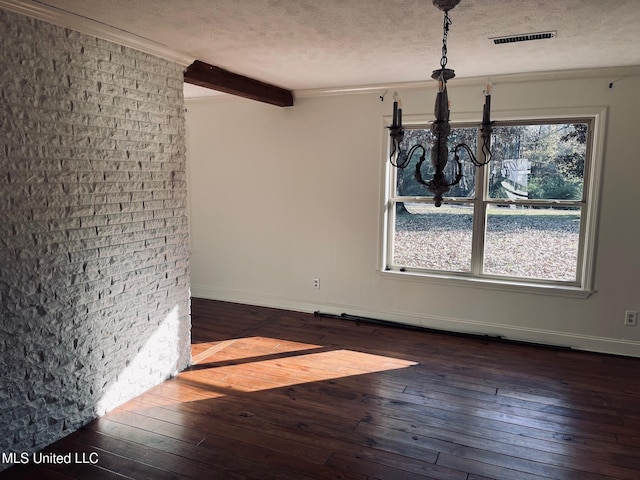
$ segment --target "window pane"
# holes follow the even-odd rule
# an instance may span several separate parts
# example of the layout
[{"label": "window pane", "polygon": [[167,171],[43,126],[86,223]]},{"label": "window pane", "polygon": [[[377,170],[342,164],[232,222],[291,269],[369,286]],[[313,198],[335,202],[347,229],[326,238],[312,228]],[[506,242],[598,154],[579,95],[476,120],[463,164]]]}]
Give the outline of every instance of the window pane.
[{"label": "window pane", "polygon": [[577,265],[579,245],[580,219],[580,208],[542,208],[516,207],[490,205],[488,209],[485,242],[484,272],[488,274],[536,279],[563,281],[576,281]]},{"label": "window pane", "polygon": [[468,272],[471,268],[471,259],[473,208],[470,204],[451,205],[443,204],[440,208],[430,204],[407,204],[398,204],[396,217],[393,262],[396,266],[448,271]]},{"label": "window pane", "polygon": [[[413,154],[407,166],[403,169],[398,169],[397,176],[396,195],[401,196],[422,196],[433,197],[432,193],[428,191],[427,187],[417,182],[415,178],[416,165],[423,150],[418,148]],[[419,144],[425,148],[425,160],[421,167],[421,173],[424,181],[429,181],[433,176],[434,170],[431,164],[431,147],[434,142],[434,136],[430,129],[406,129],[404,139],[401,146],[407,153],[414,145]],[[460,157],[463,164],[463,177],[459,184],[452,186],[450,191],[446,193],[444,197],[463,198],[475,196],[475,167],[467,159],[465,153],[460,153]],[[457,144],[466,143],[475,152],[477,141],[477,127],[452,128],[448,140],[449,153]],[[457,171],[456,163],[452,160],[454,155],[450,153],[448,163],[445,169],[445,173],[448,179],[454,179]]]},{"label": "window pane", "polygon": [[576,200],[580,200],[582,196],[588,125],[581,123],[576,124],[549,124],[506,126],[498,126],[493,129],[491,150],[493,155],[490,167],[489,198]]}]

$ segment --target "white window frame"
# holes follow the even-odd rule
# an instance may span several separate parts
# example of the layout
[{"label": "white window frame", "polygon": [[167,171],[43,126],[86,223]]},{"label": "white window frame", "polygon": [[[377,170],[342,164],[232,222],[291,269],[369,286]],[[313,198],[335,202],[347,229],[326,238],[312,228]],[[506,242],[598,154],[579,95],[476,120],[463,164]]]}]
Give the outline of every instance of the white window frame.
[{"label": "white window frame", "polygon": [[[589,122],[589,131],[583,183],[583,199],[579,201],[561,201],[559,205],[582,207],[577,270],[577,282],[560,282],[523,278],[519,279],[477,274],[481,268],[483,246],[486,206],[492,204],[505,204],[503,200],[484,198],[484,181],[479,175],[487,176],[488,172],[479,173],[476,182],[477,195],[475,199],[455,199],[459,203],[474,204],[472,265],[471,272],[447,272],[416,269],[390,269],[390,258],[395,226],[395,202],[391,200],[395,194],[396,170],[389,162],[388,127],[392,118],[385,116],[383,120],[383,138],[382,147],[383,157],[381,219],[379,254],[381,261],[379,271],[382,276],[401,280],[502,290],[585,298],[594,293],[594,274],[600,189],[604,159],[605,129],[607,111],[606,107],[571,108],[500,112],[495,115],[501,119],[495,125],[539,123],[570,123]],[[460,114],[451,120],[452,128],[478,125],[477,114]],[[405,115],[404,122],[409,128],[428,128],[431,120],[422,115]],[[417,200],[421,197],[398,197],[407,202]]]}]

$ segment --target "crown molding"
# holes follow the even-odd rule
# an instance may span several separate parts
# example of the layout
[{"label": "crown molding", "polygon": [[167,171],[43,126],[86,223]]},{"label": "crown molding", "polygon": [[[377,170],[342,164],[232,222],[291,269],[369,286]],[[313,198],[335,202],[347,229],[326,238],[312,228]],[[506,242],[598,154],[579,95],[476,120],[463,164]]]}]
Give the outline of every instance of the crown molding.
[{"label": "crown molding", "polygon": [[[542,81],[590,79],[597,78],[606,78],[613,82],[622,78],[640,76],[640,66],[632,66],[610,67],[598,68],[536,72],[469,77],[457,77],[451,81],[450,86],[467,86],[484,85],[489,77],[493,85],[502,84]],[[432,88],[436,88],[436,83],[431,79],[426,79],[422,81],[408,82],[401,82],[373,85],[366,85],[345,87],[294,90],[296,98],[339,95],[356,94],[383,94],[388,91],[393,91]]]},{"label": "crown molding", "polygon": [[23,15],[106,40],[140,51],[175,62],[185,67],[194,62],[194,57],[183,52],[176,51],[165,45],[155,41],[115,27],[57,8],[33,1],[7,0],[0,0],[0,8]]}]

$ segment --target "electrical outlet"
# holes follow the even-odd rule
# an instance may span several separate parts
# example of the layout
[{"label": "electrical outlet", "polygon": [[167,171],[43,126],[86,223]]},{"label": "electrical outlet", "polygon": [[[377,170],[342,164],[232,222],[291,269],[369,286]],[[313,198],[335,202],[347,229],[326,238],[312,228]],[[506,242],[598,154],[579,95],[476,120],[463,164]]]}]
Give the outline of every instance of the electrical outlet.
[{"label": "electrical outlet", "polygon": [[637,325],[638,317],[638,312],[636,311],[627,310],[625,313],[624,324],[626,326],[635,326]]},{"label": "electrical outlet", "polygon": [[313,281],[313,288],[316,289],[320,289],[320,279],[318,278],[314,278]]}]

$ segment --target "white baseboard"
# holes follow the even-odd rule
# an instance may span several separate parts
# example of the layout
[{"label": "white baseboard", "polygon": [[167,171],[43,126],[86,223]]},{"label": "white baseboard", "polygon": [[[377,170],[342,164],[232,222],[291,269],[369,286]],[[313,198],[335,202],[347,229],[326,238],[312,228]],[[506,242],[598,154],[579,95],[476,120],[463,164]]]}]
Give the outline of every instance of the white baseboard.
[{"label": "white baseboard", "polygon": [[593,352],[627,356],[640,357],[640,342],[538,329],[519,327],[447,317],[418,314],[334,303],[317,303],[304,299],[267,295],[259,293],[235,290],[219,289],[203,286],[191,285],[191,293],[193,297],[289,310],[308,313],[318,312],[337,315],[344,314],[363,317],[406,325],[451,332],[499,337],[510,340],[561,347]]}]

